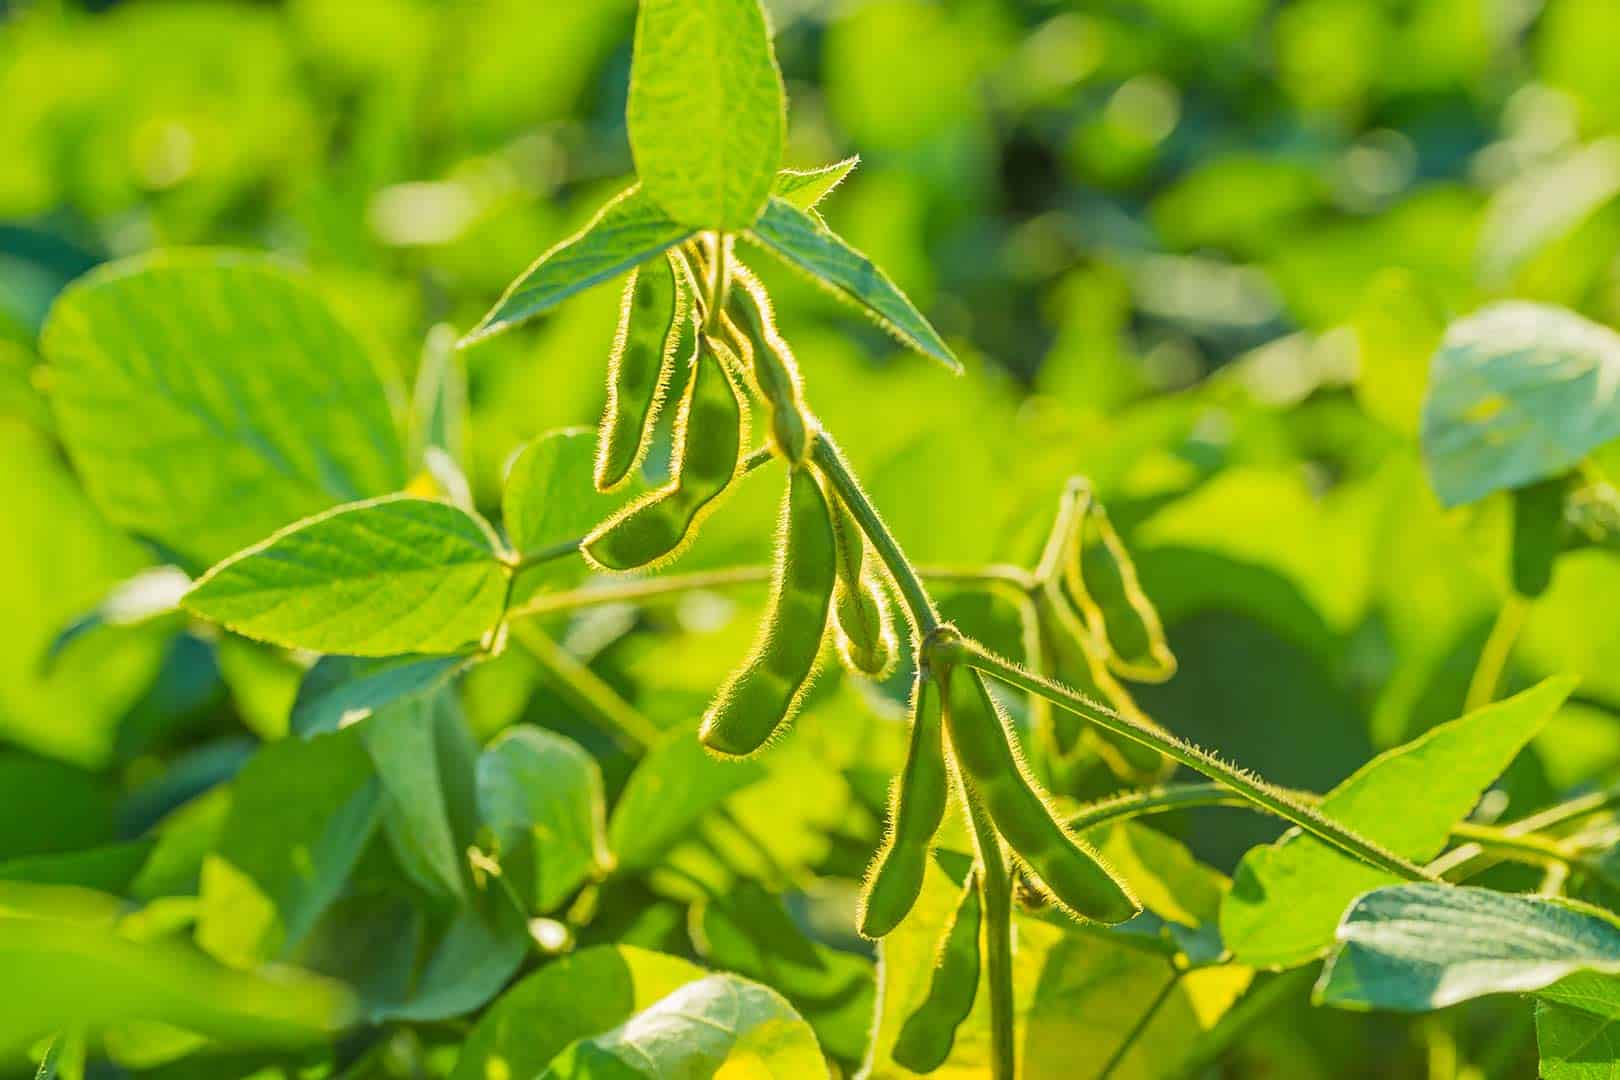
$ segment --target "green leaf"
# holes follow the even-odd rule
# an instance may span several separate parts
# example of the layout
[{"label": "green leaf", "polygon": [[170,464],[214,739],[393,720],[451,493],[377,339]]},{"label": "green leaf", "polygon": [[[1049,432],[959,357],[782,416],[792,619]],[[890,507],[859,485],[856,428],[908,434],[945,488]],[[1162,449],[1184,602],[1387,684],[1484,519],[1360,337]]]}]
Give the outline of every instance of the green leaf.
[{"label": "green leaf", "polygon": [[486,1080],[503,1072],[513,1078],[535,1076],[571,1042],[612,1029],[686,984],[702,979],[705,972],[685,960],[629,946],[588,948],[558,960],[509,989],[487,1011],[467,1039],[451,1080]]},{"label": "green leaf", "polygon": [[960,361],[908,299],[880,269],[807,212],[782,199],[772,198],[764,214],[747,235],[750,239],[868,313],[882,327],[906,345],[936,359],[954,371],[961,371]]},{"label": "green leaf", "polygon": [[[228,1047],[289,1047],[322,1042],[357,1019],[353,996],[337,983],[284,967],[264,974],[226,969],[190,946],[172,942],[140,943],[120,934],[115,922],[120,905],[116,898],[82,890],[7,884],[0,893],[0,968],[7,976],[0,984],[0,1059],[8,1060],[68,1024],[101,1027],[134,1021],[158,1022],[208,1037]],[[105,915],[95,915],[98,900]]]},{"label": "green leaf", "polygon": [[[1513,697],[1435,727],[1413,741],[1379,755],[1330,792],[1320,803],[1323,813],[1409,859],[1422,863],[1441,852],[1452,827],[1472,810],[1484,790],[1555,713],[1576,684],[1572,677],[1553,677]],[[1289,967],[1320,956],[1332,943],[1334,930],[1348,905],[1357,895],[1399,879],[1340,853],[1295,828],[1276,843],[1251,850],[1240,862],[1231,891],[1221,906],[1220,923],[1223,938],[1240,961],[1257,966]]]},{"label": "green leaf", "polygon": [[495,627],[503,612],[508,572],[500,558],[497,541],[484,521],[446,503],[401,496],[392,496],[340,508],[295,524],[212,568],[183,599],[185,608],[246,636],[287,647],[364,656],[386,656],[408,652],[450,651],[480,639]]},{"label": "green leaf", "polygon": [[583,290],[617,276],[690,237],[695,230],[672,220],[636,185],[610,200],[582,230],[550,249],[513,282],[494,308],[457,345],[461,349],[545,313]]},{"label": "green leaf", "polygon": [[785,95],[760,0],[640,0],[626,117],[631,150],[644,191],[674,220],[694,228],[734,232],[750,227],[763,210],[780,164],[786,125]]},{"label": "green leaf", "polygon": [[496,839],[496,854],[505,875],[534,914],[545,913],[557,907],[585,881],[612,868],[612,857],[607,848],[603,782],[597,762],[574,741],[530,725],[509,729],[485,750],[477,765],[477,794],[481,817]]},{"label": "green leaf", "polygon": [[365,719],[381,709],[434,691],[471,665],[475,655],[452,654],[443,656],[406,655],[382,658],[369,658],[335,655],[322,657],[307,671],[298,686],[291,712],[290,731],[302,737],[326,734]]},{"label": "green leaf", "polygon": [[421,465],[431,450],[441,451],[453,464],[465,461],[467,410],[467,377],[456,354],[454,332],[448,325],[440,323],[430,330],[424,343],[413,389],[410,428],[410,459],[413,465]]},{"label": "green leaf", "polygon": [[305,276],[264,257],[195,250],[120,261],[84,277],[60,295],[42,332],[42,351],[50,365],[51,396],[61,436],[93,500],[114,524],[162,543],[196,569],[208,565],[291,522],[336,505],[398,490],[404,483],[403,456],[390,405],[397,391],[357,336],[338,318]]},{"label": "green leaf", "polygon": [[353,731],[306,740],[286,740],[266,746],[252,758],[233,783],[230,808],[213,851],[203,861],[197,939],[205,949],[229,963],[245,966],[280,957],[300,942],[341,889],[377,824],[381,793],[365,751]]},{"label": "green leaf", "polygon": [[1620,1057],[1620,979],[1606,975],[1576,973],[1538,992],[1535,1015],[1541,1080],[1611,1080]]},{"label": "green leaf", "polygon": [[773,195],[783,199],[801,210],[811,211],[847,178],[861,161],[857,155],[816,169],[802,171],[794,170],[783,170],[778,173],[772,191]]},{"label": "green leaf", "polygon": [[752,1075],[802,1078],[827,1077],[829,1072],[810,1028],[778,993],[732,975],[716,974],[681,987],[613,1030],[579,1041],[557,1056],[541,1076],[546,1080],[605,1080],[636,1077],[658,1080],[669,1077],[712,1076],[732,1068]]},{"label": "green leaf", "polygon": [[421,974],[405,1001],[372,1010],[373,1019],[427,1022],[459,1017],[480,1008],[498,992],[517,970],[531,945],[525,918],[498,889],[475,899],[473,905],[460,909],[422,968]]},{"label": "green leaf", "polygon": [[1443,505],[1454,506],[1475,501],[1493,492],[1527,485],[1567,471],[1600,445],[1620,437],[1620,334],[1560,308],[1517,301],[1494,304],[1451,325],[1434,357],[1422,425],[1422,443],[1432,483]]},{"label": "green leaf", "polygon": [[1488,994],[1538,992],[1578,972],[1620,973],[1620,924],[1612,915],[1566,901],[1507,894],[1485,889],[1432,884],[1410,884],[1375,890],[1356,900],[1337,932],[1339,947],[1325,968],[1314,995],[1319,1002],[1343,1008],[1428,1012]]},{"label": "green leaf", "polygon": [[637,765],[613,810],[609,828],[610,845],[622,871],[656,866],[689,829],[731,795],[764,778],[768,770],[757,760],[724,761],[708,753],[692,732],[683,732],[658,745]]}]

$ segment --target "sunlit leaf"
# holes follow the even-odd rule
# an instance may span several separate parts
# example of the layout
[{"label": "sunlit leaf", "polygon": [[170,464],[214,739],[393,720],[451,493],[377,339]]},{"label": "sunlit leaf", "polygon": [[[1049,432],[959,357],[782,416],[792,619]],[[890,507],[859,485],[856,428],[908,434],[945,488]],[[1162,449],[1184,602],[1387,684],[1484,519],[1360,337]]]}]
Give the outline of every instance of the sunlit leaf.
[{"label": "sunlit leaf", "polygon": [[767,776],[766,767],[756,760],[724,761],[708,753],[693,733],[681,733],[658,746],[639,763],[613,810],[609,826],[610,845],[621,869],[633,869],[656,865],[692,826],[731,795]]},{"label": "sunlit leaf", "polygon": [[674,220],[694,228],[735,231],[751,226],[763,209],[779,167],[786,125],[783,87],[760,0],[640,0],[626,117],[631,147],[644,192]]},{"label": "sunlit leaf", "polygon": [[797,170],[783,170],[778,173],[771,193],[802,210],[811,211],[840,185],[854,170],[861,160],[858,155],[819,168],[801,171]]},{"label": "sunlit leaf", "polygon": [[250,637],[289,647],[365,656],[452,650],[478,640],[495,626],[503,610],[508,572],[500,560],[497,541],[484,521],[445,503],[406,497],[391,497],[341,508],[296,524],[212,568],[183,599],[186,609]]}]

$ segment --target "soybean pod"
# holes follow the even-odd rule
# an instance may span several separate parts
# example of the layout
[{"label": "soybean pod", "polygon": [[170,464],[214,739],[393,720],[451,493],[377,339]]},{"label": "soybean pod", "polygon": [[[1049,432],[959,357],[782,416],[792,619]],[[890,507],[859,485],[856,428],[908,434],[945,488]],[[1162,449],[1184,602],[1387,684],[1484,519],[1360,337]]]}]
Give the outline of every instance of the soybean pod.
[{"label": "soybean pod", "polygon": [[1013,852],[1059,904],[1076,916],[1108,924],[1123,922],[1140,910],[1135,898],[1084,842],[1066,830],[1035,786],[1020,755],[1014,750],[1008,725],[977,671],[959,664],[951,666],[945,676],[944,719],[957,765],[966,777],[971,796],[978,799]]},{"label": "soybean pod", "polygon": [[611,491],[621,485],[641,460],[649,443],[651,431],[666,393],[686,305],[685,291],[670,255],[660,255],[633,271],[622,295],[619,325],[610,357],[605,408],[600,424],[593,483],[599,491]]},{"label": "soybean pod", "polygon": [[673,558],[734,481],[741,463],[741,449],[747,438],[747,417],[738,389],[729,375],[723,345],[700,333],[692,373],[677,417],[673,477],[667,484],[635,501],[597,527],[583,541],[581,551],[592,564],[605,570],[633,570]]},{"label": "soybean pod", "polygon": [[1063,582],[1095,643],[1088,651],[1095,653],[1120,677],[1140,682],[1164,682],[1175,674],[1177,662],[1169,647],[1159,614],[1140,584],[1135,564],[1104,508],[1087,485],[1078,489],[1079,511],[1065,549],[1062,572]]},{"label": "soybean pod", "polygon": [[704,745],[719,754],[743,757],[759,749],[797,711],[825,635],[835,579],[834,541],[826,498],[814,473],[806,467],[792,468],[782,516],[781,536],[766,617],[752,651],[722,689],[705,715],[699,735]]},{"label": "soybean pod", "polygon": [[864,535],[840,498],[831,498],[833,506],[833,521],[838,554],[838,582],[835,594],[834,621],[838,651],[842,661],[849,670],[880,679],[892,670],[898,648],[890,610],[881,585],[869,565]]},{"label": "soybean pod", "polygon": [[893,1061],[912,1072],[930,1073],[945,1063],[953,1047],[957,1030],[971,1011],[980,979],[980,943],[981,901],[978,876],[977,871],[969,875],[953,918],[944,933],[927,995],[923,1002],[905,1021],[892,1051]]},{"label": "soybean pod", "polygon": [[949,775],[944,755],[939,685],[932,679],[919,674],[912,691],[910,743],[903,770],[892,787],[889,817],[890,829],[884,848],[879,852],[861,899],[859,928],[862,935],[873,940],[891,933],[912,909],[922,888],[930,848],[947,806]]},{"label": "soybean pod", "polygon": [[755,275],[737,262],[732,268],[733,277],[728,306],[730,319],[748,343],[754,381],[769,408],[772,441],[778,453],[791,463],[798,464],[804,461],[809,447],[811,424],[802,398],[802,387],[796,361],[790,347],[777,331],[768,294]]}]

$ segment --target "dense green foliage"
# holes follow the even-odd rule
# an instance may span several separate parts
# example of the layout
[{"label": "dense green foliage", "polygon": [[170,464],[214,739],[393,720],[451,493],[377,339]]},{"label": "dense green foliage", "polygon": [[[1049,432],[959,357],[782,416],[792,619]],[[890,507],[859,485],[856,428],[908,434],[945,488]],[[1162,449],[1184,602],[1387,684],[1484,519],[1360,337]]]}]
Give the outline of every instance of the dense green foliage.
[{"label": "dense green foliage", "polygon": [[0,1079],[313,1080],[910,1076],[1212,1080],[1224,1076],[1591,1079],[1620,1069],[1620,493],[1620,81],[1620,9],[1605,0],[1121,0],[1100,4],[934,0],[388,0],[0,1],[0,612]]}]

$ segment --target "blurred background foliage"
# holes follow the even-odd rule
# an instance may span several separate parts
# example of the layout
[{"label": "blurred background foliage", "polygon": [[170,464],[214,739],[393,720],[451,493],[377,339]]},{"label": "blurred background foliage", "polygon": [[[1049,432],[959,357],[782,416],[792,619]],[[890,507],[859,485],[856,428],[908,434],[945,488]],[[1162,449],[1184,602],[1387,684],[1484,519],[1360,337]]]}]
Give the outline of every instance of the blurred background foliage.
[{"label": "blurred background foliage", "polygon": [[[1088,474],[1138,559],[1144,586],[1162,609],[1181,673],[1137,695],[1158,721],[1282,783],[1324,790],[1379,750],[1460,713],[1469,673],[1507,588],[1504,497],[1444,512],[1430,491],[1415,440],[1429,357],[1447,320],[1500,296],[1532,297],[1620,323],[1620,4],[1592,0],[770,0],[791,102],[789,164],[808,168],[858,151],[863,165],[824,206],[835,227],[892,274],[970,363],[960,380],[908,355],[818,291],[763,264],[818,414],[839,435],[909,553],[921,562],[1033,561],[1067,475]],[[35,336],[57,290],[100,261],[160,247],[207,244],[274,250],[303,265],[408,380],[436,324],[466,330],[521,269],[585,218],[632,170],[622,121],[634,0],[286,0],[278,2],[0,2],[0,578],[0,863],[125,839],[235,773],[258,740],[279,737],[297,673],[285,659],[235,639],[198,639],[169,621],[77,642],[53,664],[42,659],[59,629],[155,556],[99,519],[55,445]],[[1570,554],[1531,614],[1508,690],[1554,670],[1581,673],[1582,690],[1502,782],[1494,810],[1510,817],[1609,777],[1620,765],[1620,560],[1599,549]],[[869,852],[900,741],[885,700],[832,676],[770,767],[783,778],[743,793],[779,830],[782,861],[852,878]],[[542,430],[596,419],[617,291],[602,287],[537,326],[468,349],[468,468],[477,502],[494,512],[508,455]],[[634,621],[610,614],[559,628],[569,648],[664,727],[690,722],[752,634],[757,598],[702,596]],[[1434,1032],[1305,1009],[1258,1027],[1239,1052],[1274,1075],[1421,1075]],[[466,682],[467,711],[484,738],[525,715],[600,748],[616,790],[611,748],[512,653]],[[753,479],[683,562],[688,569],[764,559],[777,482]],[[1233,810],[1169,823],[1218,869],[1276,830]],[[1007,611],[964,595],[950,610],[992,640],[1009,638]],[[1486,1005],[1467,1015],[1482,1030],[1498,1015]],[[1096,796],[1095,776],[1067,794]]]}]

